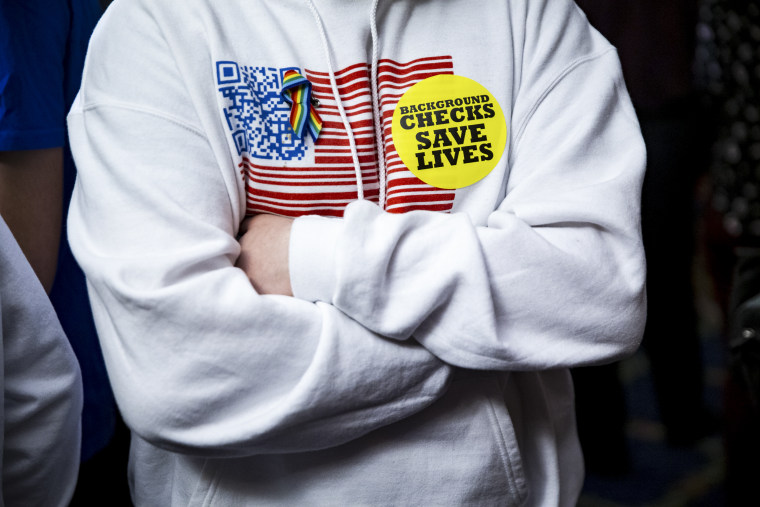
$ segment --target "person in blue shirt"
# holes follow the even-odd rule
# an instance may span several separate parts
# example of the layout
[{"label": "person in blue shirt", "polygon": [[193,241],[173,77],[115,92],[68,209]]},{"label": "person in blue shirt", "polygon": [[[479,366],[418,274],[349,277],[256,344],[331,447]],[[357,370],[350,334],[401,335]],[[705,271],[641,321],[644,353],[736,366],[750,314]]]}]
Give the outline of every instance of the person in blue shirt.
[{"label": "person in blue shirt", "polygon": [[[80,488],[87,488],[86,471],[89,467],[99,478],[92,480],[101,484],[112,467],[96,457],[105,453],[113,454],[114,434],[120,420],[109,384],[88,301],[84,276],[73,258],[66,239],[65,218],[75,178],[75,169],[68,145],[65,117],[79,88],[88,40],[104,8],[97,0],[11,0],[0,2],[0,212],[49,295],[65,333],[70,341],[81,367],[84,386]],[[126,458],[109,458],[117,468],[115,480],[123,482],[126,490]]]}]

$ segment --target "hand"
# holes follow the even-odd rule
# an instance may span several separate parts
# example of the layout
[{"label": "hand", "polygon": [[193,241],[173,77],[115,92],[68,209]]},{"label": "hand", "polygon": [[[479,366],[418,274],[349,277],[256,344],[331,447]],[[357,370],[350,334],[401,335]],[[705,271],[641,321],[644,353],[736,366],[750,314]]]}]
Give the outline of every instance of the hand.
[{"label": "hand", "polygon": [[290,232],[293,220],[289,218],[266,214],[259,214],[245,219],[241,225],[241,236],[239,240],[241,247],[241,252],[235,265],[245,271],[255,290],[261,294],[275,294],[292,296],[289,271],[289,248]]}]

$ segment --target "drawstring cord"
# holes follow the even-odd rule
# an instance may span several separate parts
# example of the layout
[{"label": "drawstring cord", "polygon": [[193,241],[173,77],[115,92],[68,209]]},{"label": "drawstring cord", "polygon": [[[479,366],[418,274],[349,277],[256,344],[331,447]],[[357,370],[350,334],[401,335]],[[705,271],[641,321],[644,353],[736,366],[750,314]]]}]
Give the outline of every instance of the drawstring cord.
[{"label": "drawstring cord", "polygon": [[348,136],[357,182],[357,196],[359,200],[364,200],[364,195],[361,168],[355,141],[354,135],[342,104],[332,65],[329,46],[323,23],[312,1],[313,0],[306,0],[318,27],[327,64],[332,92],[345,128]]},{"label": "drawstring cord", "polygon": [[[386,189],[383,132],[383,124],[378,86],[378,40],[376,16],[378,0],[373,0],[370,16],[370,24],[372,44],[372,56],[370,80],[373,107],[374,125],[377,149],[379,192],[379,204],[384,210]],[[359,201],[364,199],[362,172],[354,135],[343,106],[332,65],[330,49],[323,22],[312,0],[306,0],[308,6],[318,27],[328,69],[332,92],[348,136],[357,182],[357,194]]]},{"label": "drawstring cord", "polygon": [[379,204],[381,209],[385,209],[386,180],[385,167],[385,151],[383,131],[383,121],[378,86],[378,66],[379,62],[378,51],[378,37],[376,16],[378,0],[373,0],[370,16],[370,24],[372,44],[371,83],[371,91],[374,110],[373,112],[377,151],[378,169],[379,193]]}]

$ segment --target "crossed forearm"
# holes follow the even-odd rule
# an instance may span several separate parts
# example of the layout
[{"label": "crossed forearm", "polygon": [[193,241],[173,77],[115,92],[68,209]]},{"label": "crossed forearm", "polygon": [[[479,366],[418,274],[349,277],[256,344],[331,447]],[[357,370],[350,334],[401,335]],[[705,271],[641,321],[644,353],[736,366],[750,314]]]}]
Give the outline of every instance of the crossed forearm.
[{"label": "crossed forearm", "polygon": [[275,294],[293,296],[292,291],[289,272],[289,244],[292,219],[269,214],[261,214],[245,219],[241,226],[241,235],[240,240],[241,252],[235,264],[246,273],[254,288],[259,294]]}]

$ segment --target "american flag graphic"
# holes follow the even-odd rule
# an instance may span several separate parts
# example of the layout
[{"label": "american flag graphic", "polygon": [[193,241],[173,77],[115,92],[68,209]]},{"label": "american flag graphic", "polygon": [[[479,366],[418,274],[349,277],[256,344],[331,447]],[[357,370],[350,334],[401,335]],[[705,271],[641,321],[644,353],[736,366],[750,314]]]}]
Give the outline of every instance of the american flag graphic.
[{"label": "american flag graphic", "polygon": [[[313,163],[281,162],[277,164],[244,156],[240,166],[245,179],[248,213],[271,213],[292,217],[308,214],[327,216],[342,216],[346,206],[357,197],[356,177],[348,137],[335,102],[327,73],[305,69],[304,74],[313,86],[313,95],[320,103],[318,110],[323,122],[323,129],[314,147]],[[381,59],[378,66],[378,87],[383,126],[383,137],[386,171],[386,195],[385,210],[400,214],[411,210],[450,211],[454,200],[454,191],[433,187],[421,181],[408,170],[396,152],[391,135],[392,117],[395,106],[405,91],[423,79],[440,74],[453,74],[453,64],[450,56],[423,58],[404,63]],[[339,94],[354,135],[360,162],[365,199],[379,201],[379,181],[376,139],[374,128],[369,66],[363,63],[350,66],[335,73]]]}]

